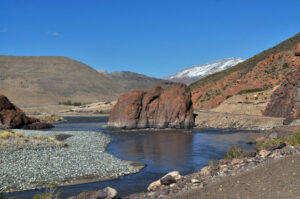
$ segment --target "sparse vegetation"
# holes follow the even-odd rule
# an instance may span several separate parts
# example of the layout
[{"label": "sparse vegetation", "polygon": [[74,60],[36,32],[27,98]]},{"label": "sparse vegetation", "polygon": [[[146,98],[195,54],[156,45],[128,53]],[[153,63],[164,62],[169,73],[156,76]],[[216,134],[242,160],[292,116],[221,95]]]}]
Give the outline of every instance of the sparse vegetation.
[{"label": "sparse vegetation", "polygon": [[9,130],[0,133],[0,149],[1,147],[10,148],[16,148],[21,149],[25,147],[47,146],[67,146],[66,142],[59,141],[52,137],[44,136],[40,135],[34,136],[27,136],[23,134],[25,133],[20,132],[16,132]]},{"label": "sparse vegetation", "polygon": [[267,90],[264,88],[255,88],[253,89],[248,89],[242,90],[237,93],[240,95],[250,93],[262,91]]},{"label": "sparse vegetation", "polygon": [[230,147],[230,148],[228,152],[225,152],[225,156],[224,159],[232,159],[241,157],[244,150],[245,149],[242,149],[238,146],[234,146]]},{"label": "sparse vegetation", "polygon": [[274,139],[270,140],[262,141],[257,142],[256,147],[256,148],[261,149],[272,146],[279,145],[284,143],[291,146],[300,146],[300,130],[299,130],[290,138],[285,137],[281,137]]},{"label": "sparse vegetation", "polygon": [[68,101],[60,102],[59,101],[59,105],[63,105],[74,106],[80,106],[85,104],[86,103],[78,102],[73,102],[70,100],[66,100]]},{"label": "sparse vegetation", "polygon": [[57,190],[58,185],[54,183],[51,183],[47,186],[46,193],[42,194],[38,194],[34,195],[33,199],[59,199],[62,192],[61,190]]}]

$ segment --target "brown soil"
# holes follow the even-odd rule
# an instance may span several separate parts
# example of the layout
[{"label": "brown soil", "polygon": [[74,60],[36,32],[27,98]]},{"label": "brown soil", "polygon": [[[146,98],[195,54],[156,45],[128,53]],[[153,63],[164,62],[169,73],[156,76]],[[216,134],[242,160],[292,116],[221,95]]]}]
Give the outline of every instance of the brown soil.
[{"label": "brown soil", "polygon": [[174,196],[174,195],[166,197],[172,199],[194,199],[203,198],[207,199],[228,198],[258,199],[291,198],[300,198],[300,158],[299,154],[294,156],[288,157],[274,161],[268,162],[262,166],[237,176],[226,177],[220,182],[209,185],[201,189],[197,189],[186,192],[182,192]]}]

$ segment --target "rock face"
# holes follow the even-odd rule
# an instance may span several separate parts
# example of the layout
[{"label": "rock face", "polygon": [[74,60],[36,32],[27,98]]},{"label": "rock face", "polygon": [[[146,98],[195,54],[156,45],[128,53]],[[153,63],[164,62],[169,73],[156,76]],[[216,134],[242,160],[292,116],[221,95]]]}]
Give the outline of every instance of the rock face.
[{"label": "rock face", "polygon": [[298,43],[295,49],[295,56],[300,56],[300,43]]},{"label": "rock face", "polygon": [[0,95],[0,128],[11,128],[38,129],[49,128],[54,127],[50,124],[46,123],[40,123],[39,119],[28,117],[25,114],[22,110],[10,102],[8,98],[4,95]]},{"label": "rock face", "polygon": [[267,116],[278,117],[282,117],[286,118],[285,123],[288,124],[300,115],[300,81],[299,83],[300,75],[300,71],[296,70],[288,75],[285,82],[284,82],[275,90],[267,107],[263,114]]},{"label": "rock face", "polygon": [[112,128],[124,128],[128,129],[139,128],[191,128],[194,124],[193,107],[191,99],[191,94],[189,89],[186,85],[179,83],[175,83],[165,89],[164,89],[159,86],[154,87],[151,91],[132,91],[121,96],[116,104],[111,111],[108,126]]}]

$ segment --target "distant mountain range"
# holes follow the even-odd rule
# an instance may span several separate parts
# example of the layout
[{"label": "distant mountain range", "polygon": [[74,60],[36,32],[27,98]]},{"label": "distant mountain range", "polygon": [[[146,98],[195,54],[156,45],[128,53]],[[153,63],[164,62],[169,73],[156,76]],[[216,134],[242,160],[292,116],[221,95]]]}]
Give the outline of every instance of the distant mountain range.
[{"label": "distant mountain range", "polygon": [[201,65],[194,66],[182,70],[173,75],[168,76],[163,78],[164,79],[176,82],[181,82],[186,84],[190,84],[200,79],[209,75],[220,71],[225,70],[235,65],[244,61],[246,61],[244,59],[240,58],[227,58],[208,63]]},{"label": "distant mountain range", "polygon": [[0,55],[0,93],[5,95],[15,103],[21,106],[34,105],[42,105],[57,104],[60,102],[70,100],[80,102],[86,102],[107,101],[116,100],[122,94],[131,90],[142,89],[150,89],[155,85],[159,85],[166,87],[170,82],[163,80],[149,77],[128,72],[114,72],[110,74],[100,73],[87,65],[78,61],[66,57],[52,56],[8,56]]}]

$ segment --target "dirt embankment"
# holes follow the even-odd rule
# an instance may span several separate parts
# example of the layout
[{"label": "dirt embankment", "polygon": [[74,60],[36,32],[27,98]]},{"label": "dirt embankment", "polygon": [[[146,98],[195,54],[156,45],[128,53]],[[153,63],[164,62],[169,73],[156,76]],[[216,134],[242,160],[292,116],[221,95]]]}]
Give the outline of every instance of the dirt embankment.
[{"label": "dirt embankment", "polygon": [[171,196],[165,198],[172,199],[201,199],[199,198],[212,199],[238,198],[243,199],[270,199],[295,198],[300,198],[300,191],[299,187],[300,183],[300,155],[288,157],[267,163],[263,166],[249,171],[237,176],[231,176],[225,177],[222,181],[207,186],[201,189],[197,189]]}]

